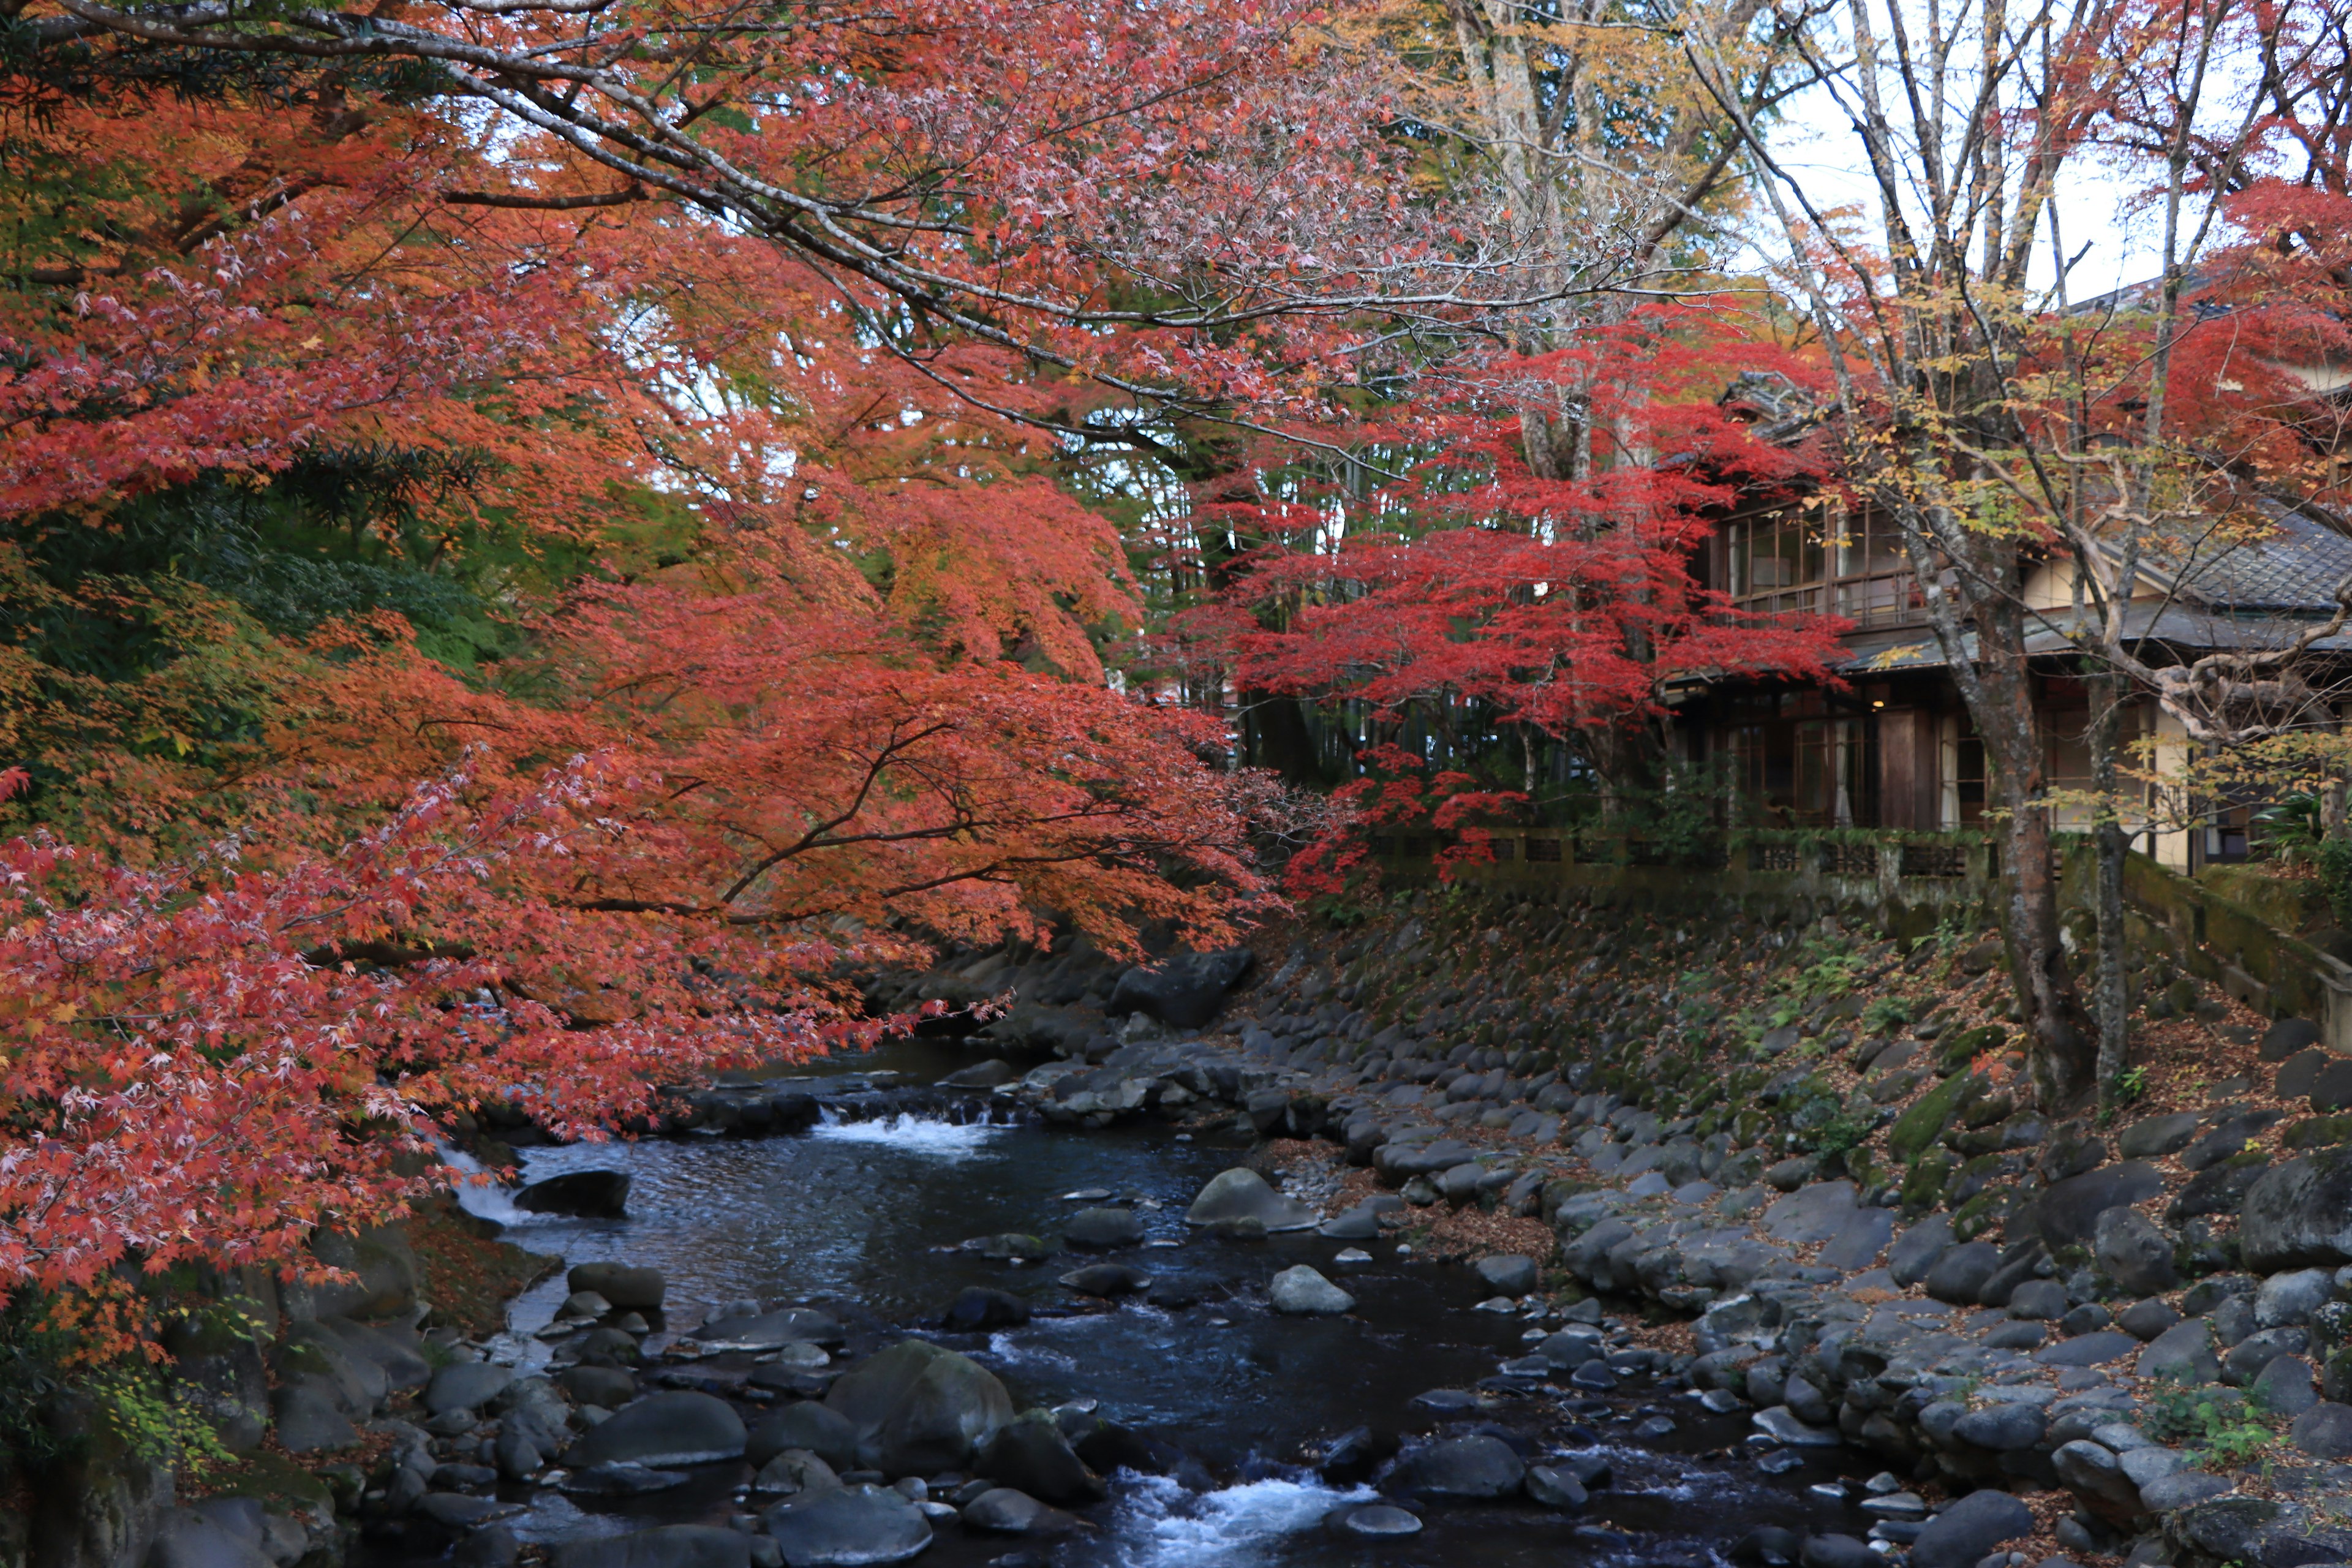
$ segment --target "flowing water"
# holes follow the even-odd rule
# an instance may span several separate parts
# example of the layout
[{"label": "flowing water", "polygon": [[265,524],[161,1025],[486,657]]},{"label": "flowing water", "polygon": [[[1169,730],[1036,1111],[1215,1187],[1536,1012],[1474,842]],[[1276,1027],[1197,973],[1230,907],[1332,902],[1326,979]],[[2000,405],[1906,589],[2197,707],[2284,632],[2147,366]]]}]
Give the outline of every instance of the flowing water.
[{"label": "flowing water", "polygon": [[[1474,1388],[1538,1334],[1522,1317],[1475,1309],[1482,1292],[1471,1270],[1416,1261],[1382,1239],[1370,1265],[1336,1264],[1346,1244],[1301,1234],[1234,1243],[1190,1235],[1181,1216],[1201,1185],[1246,1150],[1246,1139],[1147,1126],[1081,1132],[1008,1122],[980,1097],[947,1110],[898,1109],[893,1084],[927,1084],[964,1059],[918,1041],[835,1065],[821,1074],[826,1120],[805,1133],[758,1140],[697,1138],[527,1151],[530,1180],[583,1168],[625,1168],[634,1178],[626,1220],[597,1221],[517,1215],[495,1189],[468,1194],[468,1207],[511,1224],[509,1239],[575,1263],[605,1258],[659,1267],[668,1279],[668,1329],[690,1328],[712,1304],[743,1299],[825,1307],[850,1329],[849,1356],[930,1324],[964,1285],[984,1284],[1028,1296],[1041,1314],[1028,1325],[983,1336],[934,1335],[992,1368],[1023,1405],[1083,1400],[1197,1457],[1214,1486],[1122,1474],[1087,1533],[1046,1545],[965,1536],[950,1522],[919,1563],[941,1568],[1050,1559],[1061,1568],[1170,1568],[1386,1563],[1466,1568],[1723,1563],[1731,1542],[1759,1524],[1864,1534],[1852,1458],[1833,1454],[1777,1477],[1758,1469],[1744,1415],[1713,1416],[1690,1396],[1634,1380],[1603,1400],[1539,1393],[1444,1417],[1413,1402],[1427,1390]],[[1511,1432],[1533,1453],[1605,1453],[1615,1480],[1572,1516],[1514,1503],[1429,1506],[1421,1535],[1375,1543],[1340,1539],[1318,1528],[1324,1513],[1368,1492],[1332,1489],[1298,1463],[1302,1445],[1364,1425],[1412,1435],[1485,1425]],[[1087,1303],[1054,1282],[1074,1262],[994,1263],[956,1244],[1004,1231],[1052,1237],[1069,1213],[1103,1200],[1132,1204],[1145,1219],[1149,1246],[1116,1256],[1151,1273],[1160,1299],[1192,1299],[1192,1306]],[[724,1522],[747,1469],[712,1465],[689,1486],[619,1505],[536,1492],[516,1532],[541,1542],[670,1522]],[[1263,1305],[1265,1281],[1297,1262],[1309,1262],[1357,1296],[1358,1311],[1342,1319],[1276,1318]],[[544,1360],[531,1331],[549,1321],[565,1292],[560,1275],[519,1299],[500,1359]],[[1675,1429],[1637,1442],[1633,1426],[1664,1415]]]}]

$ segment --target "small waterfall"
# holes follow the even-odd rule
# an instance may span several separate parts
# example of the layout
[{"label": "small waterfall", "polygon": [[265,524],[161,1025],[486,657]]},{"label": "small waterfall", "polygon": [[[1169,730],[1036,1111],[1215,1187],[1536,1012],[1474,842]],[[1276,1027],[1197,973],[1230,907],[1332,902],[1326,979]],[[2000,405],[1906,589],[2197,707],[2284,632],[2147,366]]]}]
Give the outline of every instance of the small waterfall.
[{"label": "small waterfall", "polygon": [[810,1131],[810,1137],[837,1142],[878,1145],[950,1160],[967,1158],[978,1153],[1005,1129],[986,1120],[958,1122],[943,1116],[900,1111],[861,1120],[845,1119],[838,1109],[829,1105],[820,1108],[820,1121]]},{"label": "small waterfall", "polygon": [[1329,1510],[1347,1504],[1377,1500],[1378,1494],[1368,1486],[1339,1490],[1314,1479],[1264,1479],[1196,1495],[1165,1477],[1126,1477],[1135,1488],[1122,1499],[1111,1552],[1125,1568],[1217,1568],[1263,1558],[1280,1539],[1316,1528]]},{"label": "small waterfall", "polygon": [[527,1225],[550,1217],[515,1207],[510,1189],[498,1183],[470,1180],[488,1175],[487,1170],[478,1161],[457,1147],[444,1143],[438,1146],[442,1163],[460,1175],[450,1184],[461,1208],[470,1215],[505,1226]]}]

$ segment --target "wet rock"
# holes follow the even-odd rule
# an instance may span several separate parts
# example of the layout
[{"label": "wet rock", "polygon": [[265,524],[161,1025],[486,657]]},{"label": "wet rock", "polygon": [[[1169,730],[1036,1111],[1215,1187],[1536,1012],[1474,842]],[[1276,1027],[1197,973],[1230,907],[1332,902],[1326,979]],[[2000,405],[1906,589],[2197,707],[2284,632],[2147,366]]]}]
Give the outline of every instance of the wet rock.
[{"label": "wet rock", "polygon": [[1318,1468],[1324,1480],[1337,1486],[1353,1486],[1369,1480],[1402,1447],[1395,1434],[1361,1426],[1341,1436],[1328,1447]]},{"label": "wet rock", "polygon": [[1002,1058],[992,1058],[950,1074],[940,1080],[942,1085],[954,1088],[992,1089],[1013,1080],[1019,1074],[1010,1063]]},{"label": "wet rock", "polygon": [[712,1395],[696,1391],[654,1393],[626,1406],[577,1439],[566,1452],[566,1463],[574,1467],[619,1462],[655,1466],[696,1464],[739,1458],[745,1452],[746,1436],[742,1422],[730,1405]]},{"label": "wet rock", "polygon": [[1152,1277],[1139,1269],[1123,1265],[1103,1263],[1086,1267],[1059,1277],[1059,1283],[1081,1294],[1102,1299],[1116,1299],[1146,1291],[1151,1288]]},{"label": "wet rock", "polygon": [[666,1279],[658,1268],[610,1262],[593,1262],[573,1267],[567,1274],[567,1287],[572,1292],[592,1291],[604,1298],[615,1310],[646,1310],[661,1307],[666,1292]]},{"label": "wet rock", "polygon": [[1217,1221],[1255,1219],[1272,1232],[1310,1228],[1318,1222],[1314,1211],[1272,1188],[1256,1172],[1238,1167],[1223,1172],[1205,1185],[1187,1212],[1187,1223],[1204,1226]]},{"label": "wet rock", "polygon": [[1421,1520],[1410,1511],[1391,1504],[1356,1504],[1335,1510],[1325,1516],[1324,1526],[1336,1534],[1367,1540],[1393,1539],[1418,1534],[1423,1527]]},{"label": "wet rock", "polygon": [[961,1290],[943,1316],[942,1327],[950,1332],[968,1333],[1021,1325],[1029,1322],[1032,1311],[1026,1300],[1009,1292],[981,1286],[971,1286]]},{"label": "wet rock", "polygon": [[554,1568],[751,1568],[753,1538],[740,1531],[701,1525],[672,1525],[623,1534],[556,1544],[550,1556]]},{"label": "wet rock", "polygon": [[863,1568],[908,1561],[929,1546],[933,1534],[928,1519],[914,1503],[895,1490],[863,1485],[797,1498],[772,1509],[764,1517],[765,1528],[780,1547],[789,1568]]},{"label": "wet rock", "polygon": [[1298,1265],[1276,1274],[1268,1287],[1268,1300],[1276,1311],[1289,1315],[1338,1315],[1353,1310],[1355,1300],[1309,1266]]},{"label": "wet rock", "polygon": [[800,1401],[760,1418],[747,1437],[745,1457],[756,1468],[790,1449],[814,1453],[836,1469],[855,1468],[857,1462],[857,1431],[850,1420],[838,1412],[814,1401]]},{"label": "wet rock", "polygon": [[1377,1239],[1380,1233],[1377,1214],[1369,1208],[1358,1207],[1317,1226],[1317,1234],[1326,1238],[1356,1241]]},{"label": "wet rock", "polygon": [[982,1447],[973,1467],[976,1474],[1052,1503],[1075,1504],[1097,1501],[1107,1493],[1102,1481],[1078,1458],[1049,1411],[1032,1410],[999,1428]]},{"label": "wet rock", "polygon": [[1107,1250],[1140,1246],[1146,1237],[1140,1217],[1131,1209],[1118,1207],[1089,1207],[1074,1214],[1062,1228],[1065,1241],[1072,1247],[1091,1250]]},{"label": "wet rock", "polygon": [[1728,1552],[1731,1561],[1747,1568],[1789,1568],[1798,1561],[1801,1542],[1793,1531],[1780,1527],[1767,1525],[1750,1531],[1733,1544]]},{"label": "wet rock", "polygon": [[835,1468],[821,1457],[804,1448],[789,1448],[779,1452],[761,1465],[751,1485],[754,1493],[797,1496],[839,1489],[843,1485]]},{"label": "wet rock", "polygon": [[1472,1499],[1489,1499],[1508,1496],[1521,1489],[1526,1468],[1517,1453],[1499,1437],[1480,1434],[1438,1441],[1403,1458],[1391,1473],[1389,1482],[1398,1489],[1423,1495]]},{"label": "wet rock", "polygon": [[625,1497],[663,1490],[685,1484],[690,1478],[686,1471],[663,1469],[626,1461],[587,1465],[570,1469],[559,1485],[559,1489],[569,1494],[607,1497]]},{"label": "wet rock", "polygon": [[969,1358],[924,1341],[908,1339],[884,1350],[834,1383],[824,1404],[847,1419],[858,1434],[859,1463],[892,1476],[932,1473],[966,1467],[977,1448],[1013,1416],[1011,1399],[997,1378]]},{"label": "wet rock", "polygon": [[1522,1485],[1528,1499],[1540,1506],[1566,1510],[1580,1509],[1588,1502],[1589,1495],[1580,1479],[1566,1467],[1539,1464],[1527,1467]]},{"label": "wet rock", "polygon": [[1481,1281],[1491,1290],[1497,1294],[1515,1297],[1527,1295],[1536,1289],[1538,1279],[1538,1268],[1535,1259],[1524,1256],[1505,1254],[1487,1257],[1478,1261],[1475,1270]]},{"label": "wet rock", "polygon": [[2033,1532],[2034,1523],[2031,1510],[2018,1499],[2003,1491],[1983,1489],[1968,1494],[1928,1521],[1911,1548],[1910,1568],[1971,1568],[1997,1546]]},{"label": "wet rock", "polygon": [[2153,1295],[2171,1289],[2179,1282],[2169,1240],[2160,1229],[2136,1210],[2116,1205],[2101,1212],[2094,1225],[2094,1251],[2100,1268],[2124,1289],[2137,1295]]},{"label": "wet rock", "polygon": [[623,1369],[583,1364],[565,1369],[556,1375],[555,1381],[576,1405],[593,1405],[608,1410],[619,1408],[637,1396],[638,1389],[635,1376]]},{"label": "wet rock", "polygon": [[625,1217],[631,1178],[626,1173],[601,1170],[571,1172],[529,1184],[516,1193],[511,1201],[516,1208],[529,1212],[593,1218],[617,1219]]},{"label": "wet rock", "polygon": [[1801,1549],[1799,1561],[1802,1568],[1880,1568],[1885,1560],[1865,1542],[1852,1536],[1839,1533],[1808,1536]]},{"label": "wet rock", "polygon": [[515,1379],[512,1369],[491,1363],[458,1363],[443,1366],[434,1373],[424,1396],[424,1407],[433,1415],[480,1408],[501,1392]]},{"label": "wet rock", "polygon": [[699,1326],[689,1337],[701,1342],[758,1352],[778,1350],[795,1343],[840,1344],[845,1336],[840,1323],[828,1314],[807,1309],[784,1309],[778,1311],[723,1317]]},{"label": "wet rock", "polygon": [[1246,973],[1255,960],[1252,950],[1240,946],[1209,952],[1181,954],[1152,966],[1130,968],[1119,976],[1104,1011],[1115,1016],[1140,1011],[1177,1028],[1197,1028],[1213,1018],[1226,992]]},{"label": "wet rock", "polygon": [[962,1508],[960,1521],[966,1529],[991,1534],[1027,1536],[1049,1536],[1066,1534],[1081,1527],[1078,1519],[1012,1487],[996,1487],[982,1493]]},{"label": "wet rock", "polygon": [[1791,1447],[1830,1447],[1838,1446],[1843,1439],[1834,1428],[1813,1426],[1801,1421],[1788,1406],[1780,1405],[1760,1411],[1751,1420],[1758,1430]]}]

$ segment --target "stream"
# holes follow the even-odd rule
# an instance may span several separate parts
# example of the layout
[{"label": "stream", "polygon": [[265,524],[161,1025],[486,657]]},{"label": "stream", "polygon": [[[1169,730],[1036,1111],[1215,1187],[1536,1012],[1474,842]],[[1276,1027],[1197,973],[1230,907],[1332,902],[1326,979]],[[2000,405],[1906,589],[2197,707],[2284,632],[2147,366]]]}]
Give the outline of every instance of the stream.
[{"label": "stream", "polygon": [[[1717,1416],[1686,1392],[1634,1376],[1601,1398],[1565,1386],[1488,1380],[1558,1321],[1478,1308],[1481,1285],[1470,1268],[1422,1262],[1383,1236],[1367,1264],[1335,1263],[1349,1244],[1303,1232],[1235,1242],[1189,1232],[1181,1215],[1202,1185],[1248,1152],[1245,1135],[1144,1124],[1087,1132],[1007,1122],[982,1093],[946,1106],[926,1087],[970,1059],[944,1046],[913,1040],[810,1068],[825,1120],[804,1133],[761,1139],[691,1137],[525,1150],[526,1180],[596,1167],[630,1173],[629,1217],[613,1222],[517,1214],[499,1190],[469,1191],[467,1207],[509,1225],[508,1240],[574,1264],[604,1259],[658,1267],[668,1279],[667,1315],[647,1354],[724,1300],[823,1307],[848,1329],[842,1363],[915,1331],[972,1356],[1005,1382],[1017,1406],[1096,1400],[1102,1415],[1174,1445],[1200,1461],[1179,1480],[1121,1472],[1083,1533],[1046,1542],[968,1535],[950,1521],[919,1561],[929,1568],[1055,1563],[1055,1568],[1309,1568],[1372,1563],[1452,1568],[1729,1563],[1733,1543],[1757,1526],[1865,1534],[1859,1479],[1876,1467],[1843,1450],[1785,1450],[1797,1468],[1766,1474],[1745,1413]],[[1418,1536],[1377,1542],[1345,1539],[1318,1528],[1326,1512],[1373,1491],[1330,1487],[1302,1462],[1301,1447],[1364,1426],[1414,1436],[1484,1427],[1510,1436],[1526,1455],[1603,1457],[1613,1478],[1581,1511],[1559,1513],[1524,1502],[1427,1505]],[[1012,1231],[1052,1237],[1074,1211],[1101,1201],[1132,1205],[1144,1219],[1148,1246],[1115,1256],[1153,1275],[1155,1301],[1091,1302],[1055,1283],[1084,1255],[1017,1265],[957,1247],[966,1238]],[[548,1542],[670,1523],[727,1523],[751,1470],[740,1463],[698,1467],[689,1485],[622,1502],[514,1486],[503,1495],[530,1508],[509,1524],[524,1542]],[[1266,1279],[1295,1263],[1310,1263],[1358,1298],[1346,1318],[1279,1318],[1264,1302]],[[939,1333],[940,1313],[969,1284],[1023,1294],[1039,1314],[1026,1326],[983,1334]],[[549,1356],[532,1332],[551,1321],[567,1291],[560,1273],[519,1298],[491,1357],[530,1369]],[[1484,1385],[1494,1396],[1469,1409],[1440,1410],[1417,1396]]]}]

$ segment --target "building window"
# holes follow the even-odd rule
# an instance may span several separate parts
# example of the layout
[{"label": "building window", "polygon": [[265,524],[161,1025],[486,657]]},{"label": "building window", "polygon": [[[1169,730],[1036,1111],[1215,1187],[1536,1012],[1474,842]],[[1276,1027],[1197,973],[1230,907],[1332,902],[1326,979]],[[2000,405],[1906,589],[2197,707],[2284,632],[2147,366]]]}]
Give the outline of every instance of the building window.
[{"label": "building window", "polygon": [[1925,608],[1898,532],[1874,512],[1850,513],[1841,510],[1820,514],[1802,510],[1731,523],[1727,535],[1729,593],[1738,607],[1757,613],[1834,614],[1853,620],[1858,628],[1919,623]]}]

